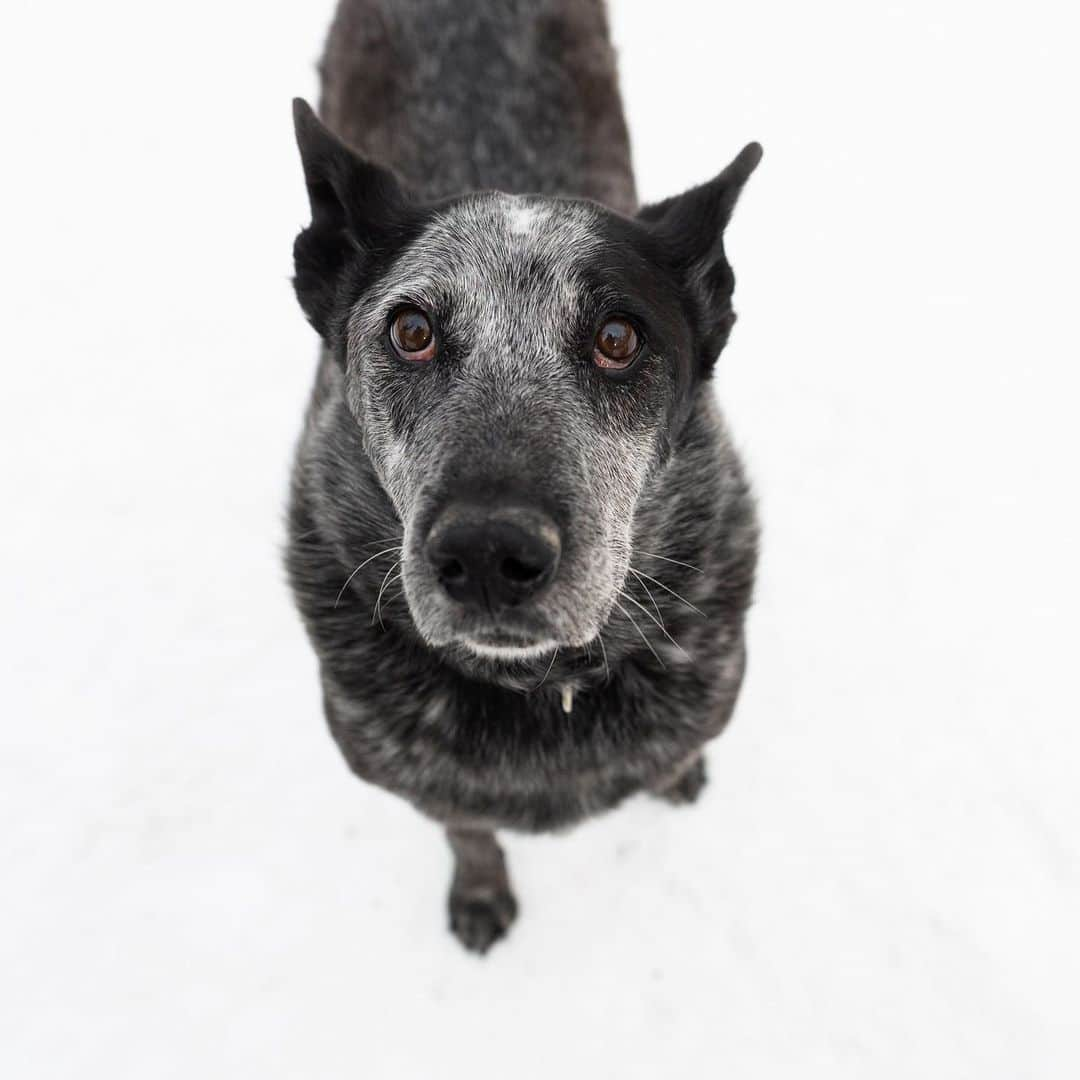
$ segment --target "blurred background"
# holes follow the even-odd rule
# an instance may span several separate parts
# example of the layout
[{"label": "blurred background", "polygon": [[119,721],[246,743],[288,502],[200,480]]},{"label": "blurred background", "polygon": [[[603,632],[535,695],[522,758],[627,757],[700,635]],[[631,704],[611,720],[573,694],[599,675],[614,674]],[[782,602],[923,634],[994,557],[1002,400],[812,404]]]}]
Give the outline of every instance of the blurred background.
[{"label": "blurred background", "polygon": [[1075,37],[1062,4],[990,5],[947,0],[882,3],[612,2],[611,14],[642,199],[661,198],[712,176],[750,138],[767,149],[728,232],[740,318],[717,387],[760,494],[766,535],[746,685],[732,728],[708,752],[712,783],[698,807],[678,812],[645,798],[562,837],[506,838],[525,918],[484,961],[465,954],[443,926],[450,860],[439,831],[402,802],[353,780],[323,727],[315,664],[285,588],[279,557],[287,470],[317,352],[290,290],[291,242],[308,214],[290,123],[291,96],[317,97],[315,68],[334,3],[107,3],[8,6],[0,35],[2,274],[0,728],[0,1071],[18,1077],[644,1077],[1056,1077],[1080,1071],[1075,1005],[1080,962],[1077,634],[1078,151]]}]

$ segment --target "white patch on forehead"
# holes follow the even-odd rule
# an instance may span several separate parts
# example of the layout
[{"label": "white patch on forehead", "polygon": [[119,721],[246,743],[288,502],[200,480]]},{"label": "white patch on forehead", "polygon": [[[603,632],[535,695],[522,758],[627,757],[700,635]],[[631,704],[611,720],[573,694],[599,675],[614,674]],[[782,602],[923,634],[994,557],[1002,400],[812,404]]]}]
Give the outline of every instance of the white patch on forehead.
[{"label": "white patch on forehead", "polygon": [[[472,346],[471,355],[490,366],[517,367],[525,357],[535,366],[543,358],[554,360],[558,345],[575,319],[581,288],[578,265],[595,251],[600,240],[596,208],[587,203],[533,196],[485,194],[463,200],[436,215],[419,237],[406,247],[381,279],[354,309],[350,325],[350,348],[382,332],[387,318],[395,303],[414,302],[443,314],[447,330],[463,334]],[[506,350],[506,341],[516,341],[515,350]]]},{"label": "white patch on forehead", "polygon": [[535,232],[543,216],[536,206],[524,203],[517,199],[513,199],[507,213],[510,232],[516,235],[527,236]]}]

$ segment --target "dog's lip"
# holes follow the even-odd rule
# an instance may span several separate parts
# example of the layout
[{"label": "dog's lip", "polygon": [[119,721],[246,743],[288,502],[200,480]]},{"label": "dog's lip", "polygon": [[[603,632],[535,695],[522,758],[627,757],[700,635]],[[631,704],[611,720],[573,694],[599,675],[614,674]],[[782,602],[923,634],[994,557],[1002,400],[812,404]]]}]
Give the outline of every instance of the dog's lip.
[{"label": "dog's lip", "polygon": [[554,648],[556,644],[550,629],[541,618],[528,616],[518,611],[501,612],[496,619],[474,613],[473,617],[461,620],[454,634],[455,640],[470,647],[501,649],[536,650],[545,647]]},{"label": "dog's lip", "polygon": [[496,646],[518,646],[527,647],[535,643],[536,638],[527,634],[498,630],[489,630],[478,632],[470,632],[464,635],[468,640],[481,645]]},{"label": "dog's lip", "polygon": [[462,646],[476,655],[489,659],[520,660],[531,659],[546,655],[557,647],[557,643],[553,640],[545,638],[531,640],[504,634],[487,634],[482,637],[475,635],[464,636],[458,639]]}]

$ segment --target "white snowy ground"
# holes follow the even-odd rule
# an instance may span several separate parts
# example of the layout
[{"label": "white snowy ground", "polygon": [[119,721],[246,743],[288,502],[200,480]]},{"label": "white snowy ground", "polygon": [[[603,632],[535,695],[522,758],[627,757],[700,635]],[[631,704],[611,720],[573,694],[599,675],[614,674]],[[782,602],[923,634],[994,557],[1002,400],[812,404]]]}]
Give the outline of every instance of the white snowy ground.
[{"label": "white snowy ground", "polygon": [[766,532],[748,681],[733,727],[710,752],[711,787],[699,807],[679,812],[645,799],[561,838],[508,838],[524,915],[510,938],[482,961],[463,953],[443,925],[449,859],[438,831],[400,802],[351,779],[323,727],[314,664],[283,585],[277,549],[287,466],[316,351],[289,291],[290,243],[306,212],[289,126],[289,97],[316,93],[313,69],[331,4],[216,3],[58,4],[7,11],[3,43],[2,611],[0,1070],[5,1077],[633,1078],[642,1077],[1069,1077],[1080,1071],[1077,628],[1077,88],[1073,38],[1061,4],[866,3],[620,3],[613,14],[643,196],[654,199],[711,176],[751,137],[767,148],[729,235],[741,316],[718,386],[760,489]]}]

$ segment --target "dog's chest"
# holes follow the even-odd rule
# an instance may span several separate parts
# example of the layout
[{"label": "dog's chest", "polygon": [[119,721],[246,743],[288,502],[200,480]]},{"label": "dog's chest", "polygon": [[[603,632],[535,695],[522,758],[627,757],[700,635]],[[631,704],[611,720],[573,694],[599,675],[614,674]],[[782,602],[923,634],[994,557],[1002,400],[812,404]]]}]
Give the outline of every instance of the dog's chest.
[{"label": "dog's chest", "polygon": [[651,785],[674,762],[681,760],[700,735],[650,713],[648,703],[613,687],[574,688],[567,683],[529,695],[474,686],[421,688],[409,707],[403,701],[391,709],[351,701],[327,702],[331,729],[356,773],[405,797],[424,812],[439,819],[483,822],[492,826],[534,830],[563,826],[612,807],[629,795]]}]

